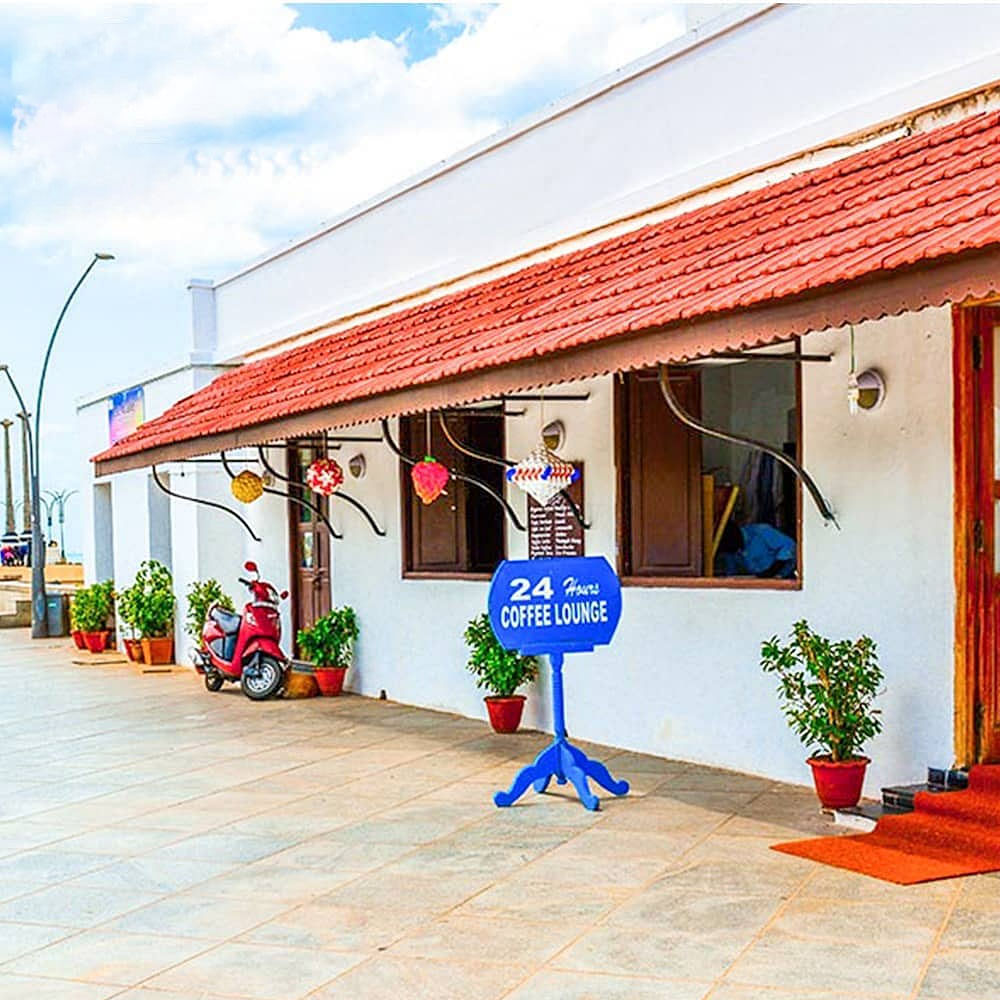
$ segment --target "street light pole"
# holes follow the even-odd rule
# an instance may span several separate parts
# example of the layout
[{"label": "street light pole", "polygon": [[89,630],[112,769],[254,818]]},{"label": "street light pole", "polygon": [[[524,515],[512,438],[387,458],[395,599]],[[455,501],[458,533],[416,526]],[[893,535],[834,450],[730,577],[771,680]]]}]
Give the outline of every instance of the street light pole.
[{"label": "street light pole", "polygon": [[48,636],[46,596],[44,571],[45,567],[45,548],[42,534],[40,484],[40,434],[41,412],[45,380],[52,350],[63,319],[78,290],[99,261],[112,260],[114,255],[104,253],[95,253],[93,258],[70,292],[59,314],[48,343],[39,380],[35,411],[34,443],[32,467],[32,531],[31,554],[32,582],[32,638],[43,638]]}]

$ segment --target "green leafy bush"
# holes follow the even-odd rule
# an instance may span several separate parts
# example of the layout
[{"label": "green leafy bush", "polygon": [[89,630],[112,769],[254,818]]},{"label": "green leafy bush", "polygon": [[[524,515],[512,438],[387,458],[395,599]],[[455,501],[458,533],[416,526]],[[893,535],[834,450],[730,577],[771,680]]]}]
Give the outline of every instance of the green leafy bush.
[{"label": "green leafy bush", "polygon": [[881,731],[880,711],[872,707],[883,681],[883,675],[877,663],[876,643],[869,637],[833,642],[813,632],[805,620],[794,623],[789,643],[784,644],[774,637],[762,644],[761,665],[764,671],[778,675],[782,707],[791,727],[814,756],[828,756],[834,762],[856,759],[867,741]]},{"label": "green leafy bush", "polygon": [[116,614],[120,633],[123,627],[129,632],[129,637],[134,638],[137,630],[136,623],[136,610],[137,588],[135,584],[117,593],[115,602]]},{"label": "green leafy bush", "polygon": [[218,605],[230,611],[234,611],[234,602],[223,590],[221,585],[214,577],[203,581],[193,581],[186,592],[187,610],[185,628],[188,635],[197,642],[200,638],[210,609],[213,605]]},{"label": "green leafy bush", "polygon": [[172,578],[168,569],[156,560],[146,560],[141,563],[131,590],[133,623],[142,638],[157,638],[169,636],[173,628],[175,604]]},{"label": "green leafy bush", "polygon": [[538,666],[536,658],[505,649],[498,640],[489,621],[487,614],[483,613],[470,621],[464,633],[465,641],[471,652],[466,666],[476,678],[477,686],[488,690],[497,696],[508,697],[514,694],[518,687],[536,679]]},{"label": "green leafy bush", "polygon": [[355,611],[350,607],[346,607],[335,608],[326,615],[316,620],[311,627],[299,630],[297,637],[299,647],[303,655],[318,667],[350,667],[354,642],[358,639],[359,631]]},{"label": "green leafy bush", "polygon": [[113,581],[107,580],[77,590],[71,604],[71,622],[74,629],[84,632],[100,632],[108,629],[113,606]]}]

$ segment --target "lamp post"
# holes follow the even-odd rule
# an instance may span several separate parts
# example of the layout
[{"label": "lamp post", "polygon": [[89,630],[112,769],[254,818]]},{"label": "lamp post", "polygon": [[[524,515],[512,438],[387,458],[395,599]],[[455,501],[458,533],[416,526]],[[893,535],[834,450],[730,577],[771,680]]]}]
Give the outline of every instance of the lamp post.
[{"label": "lamp post", "polygon": [[0,423],[2,427],[4,436],[4,473],[5,495],[5,535],[14,535],[16,531],[11,463],[10,436],[10,428],[14,425],[14,421],[4,418]]},{"label": "lamp post", "polygon": [[59,549],[60,553],[60,563],[66,563],[64,533],[65,505],[69,498],[77,493],[77,490],[63,490],[61,491],[46,491],[49,501],[46,505],[46,509],[48,524],[48,529],[50,540],[52,535],[52,510],[58,510],[58,516],[60,539]]},{"label": "lamp post", "polygon": [[[40,446],[41,412],[45,380],[53,346],[65,315],[78,290],[98,262],[115,259],[112,254],[96,253],[72,289],[59,314],[49,339],[39,380],[35,407],[33,440],[29,441],[31,512],[32,626],[32,638],[44,638],[48,636],[45,580],[44,576],[45,554],[41,520],[40,473]],[[5,364],[3,368],[17,396],[27,425],[28,410]]]}]

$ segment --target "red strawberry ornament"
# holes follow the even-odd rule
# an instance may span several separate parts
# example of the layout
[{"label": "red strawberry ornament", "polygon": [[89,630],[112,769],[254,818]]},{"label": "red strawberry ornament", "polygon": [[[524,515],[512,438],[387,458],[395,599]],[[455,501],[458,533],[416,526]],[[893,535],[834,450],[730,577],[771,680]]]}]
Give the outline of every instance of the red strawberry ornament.
[{"label": "red strawberry ornament", "polygon": [[415,464],[411,470],[411,477],[415,491],[425,505],[429,505],[442,494],[450,478],[450,474],[447,468],[428,455],[422,461]]}]

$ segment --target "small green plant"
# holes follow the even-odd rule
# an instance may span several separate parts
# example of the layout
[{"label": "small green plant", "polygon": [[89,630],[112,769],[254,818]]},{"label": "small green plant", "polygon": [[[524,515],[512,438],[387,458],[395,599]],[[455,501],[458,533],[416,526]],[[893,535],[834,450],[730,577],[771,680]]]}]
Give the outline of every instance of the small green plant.
[{"label": "small green plant", "polygon": [[761,645],[761,665],[764,672],[778,675],[782,709],[790,725],[813,756],[827,756],[835,762],[857,759],[866,741],[882,730],[880,711],[872,707],[884,679],[877,662],[876,644],[869,636],[833,642],[813,632],[806,621],[794,623],[789,643],[784,644],[775,636]]},{"label": "small green plant", "polygon": [[172,578],[168,569],[156,560],[145,560],[141,564],[131,589],[131,613],[134,625],[142,638],[157,638],[169,636],[173,628],[175,604]]},{"label": "small green plant", "polygon": [[477,687],[488,689],[495,696],[510,697],[523,684],[533,681],[537,675],[538,666],[536,658],[505,649],[498,640],[489,621],[487,614],[483,613],[469,621],[464,633],[465,641],[471,652],[466,666],[476,678]]},{"label": "small green plant", "polygon": [[187,610],[185,629],[188,635],[197,642],[200,638],[210,609],[215,604],[231,611],[235,610],[233,600],[223,591],[222,586],[216,579],[212,578],[203,581],[193,581],[186,592]]},{"label": "small green plant", "polygon": [[71,618],[74,628],[82,632],[94,633],[107,630],[113,606],[113,582],[108,580],[77,590],[71,605]]},{"label": "small green plant", "polygon": [[351,663],[354,642],[358,639],[359,631],[355,611],[348,606],[335,609],[315,621],[311,627],[299,630],[297,639],[301,653],[318,667],[348,667]]},{"label": "small green plant", "polygon": [[120,633],[124,630],[128,632],[130,638],[134,638],[137,630],[136,625],[136,609],[137,589],[135,584],[121,591],[116,595],[115,608]]}]

